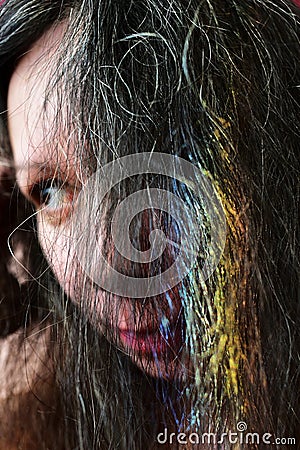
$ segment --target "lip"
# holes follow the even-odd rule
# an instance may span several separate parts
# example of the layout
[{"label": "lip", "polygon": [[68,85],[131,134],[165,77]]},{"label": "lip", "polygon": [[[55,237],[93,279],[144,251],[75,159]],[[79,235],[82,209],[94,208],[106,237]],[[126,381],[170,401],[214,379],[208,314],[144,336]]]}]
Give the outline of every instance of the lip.
[{"label": "lip", "polygon": [[116,340],[125,351],[131,356],[136,356],[152,358],[160,358],[164,356],[169,360],[179,355],[184,347],[185,339],[185,324],[182,311],[182,303],[180,294],[177,288],[158,296],[152,297],[148,304],[144,304],[143,308],[139,308],[137,303],[133,309],[132,303],[132,299],[123,298],[122,307],[116,323],[110,329],[112,333],[112,339]]},{"label": "lip", "polygon": [[165,332],[159,329],[142,330],[122,329],[118,328],[118,332],[120,340],[123,346],[132,354],[132,353],[143,356],[150,356],[159,357],[165,355],[178,355],[180,352],[184,343],[184,340],[181,326],[176,326],[175,329],[170,328]]}]

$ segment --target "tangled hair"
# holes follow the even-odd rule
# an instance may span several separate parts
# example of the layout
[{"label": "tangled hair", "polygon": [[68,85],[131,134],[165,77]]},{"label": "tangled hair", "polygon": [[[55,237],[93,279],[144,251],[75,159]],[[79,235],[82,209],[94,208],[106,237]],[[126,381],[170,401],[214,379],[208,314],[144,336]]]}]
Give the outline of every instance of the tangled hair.
[{"label": "tangled hair", "polygon": [[[156,442],[156,435],[167,427],[170,432],[223,433],[235,431],[238,421],[245,421],[250,432],[295,437],[300,443],[299,380],[300,306],[299,299],[299,63],[300,59],[299,12],[291,0],[227,0],[172,0],[68,0],[7,0],[0,9],[0,52],[2,109],[1,122],[6,125],[6,100],[9,81],[17,61],[46,30],[62,21],[67,24],[56,52],[56,61],[51,61],[52,76],[45,97],[45,113],[43,120],[47,121],[47,104],[54,94],[58,106],[53,141],[58,130],[74,142],[82,173],[94,173],[105,164],[129,154],[148,152],[176,155],[190,162],[207,174],[222,202],[227,222],[227,237],[224,252],[214,273],[206,281],[200,278],[201,262],[170,294],[179,292],[182,302],[181,327],[189,362],[181,377],[161,376],[151,376],[135,365],[129,357],[100,333],[84,302],[74,307],[50,275],[44,274],[43,284],[53,293],[48,306],[53,313],[52,326],[57,345],[57,383],[65,397],[63,414],[67,431],[65,448],[92,449],[119,449],[164,448]],[[138,175],[120,185],[107,199],[102,221],[106,237],[105,251],[111,260],[115,258],[109,234],[112,211],[121,200],[144,186],[145,177]],[[184,185],[149,176],[151,186],[168,189],[197,209],[197,200]],[[86,280],[83,287],[78,286],[83,298],[89,299],[91,284]],[[159,308],[159,302],[155,299],[143,299],[143,308]],[[138,241],[144,220],[136,220],[133,240]],[[256,443],[239,445],[235,448],[264,448]],[[108,303],[104,311],[109,318],[110,311]],[[232,448],[229,443],[217,448]]]}]

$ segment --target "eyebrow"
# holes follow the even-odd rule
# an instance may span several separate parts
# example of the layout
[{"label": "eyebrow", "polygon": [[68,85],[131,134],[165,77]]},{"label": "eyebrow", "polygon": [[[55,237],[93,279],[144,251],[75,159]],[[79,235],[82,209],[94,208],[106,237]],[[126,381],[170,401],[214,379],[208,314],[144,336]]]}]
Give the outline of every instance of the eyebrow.
[{"label": "eyebrow", "polygon": [[25,163],[27,164],[16,166],[15,164],[15,168],[16,174],[20,174],[19,173],[24,171],[25,169],[28,172],[33,171],[31,170],[38,172],[36,173],[40,173],[44,171],[49,167],[48,162],[43,161],[39,162],[29,162],[29,161]]},{"label": "eyebrow", "polygon": [[41,179],[41,176],[44,175],[44,177],[55,177],[65,173],[64,168],[60,166],[57,161],[54,165],[52,160],[37,162],[32,162],[31,163],[29,159],[23,166],[15,166],[16,175],[16,179],[20,187],[28,187],[36,183],[38,179]]},{"label": "eyebrow", "polygon": [[[73,170],[73,166],[68,161],[61,163],[58,161],[50,158],[45,161],[36,162],[38,161],[33,162],[27,161],[25,165],[21,166],[15,168],[16,172],[16,178],[18,183],[21,188],[29,188],[40,179],[41,181],[41,174],[44,174],[44,178],[59,178],[64,181],[68,183],[73,183],[77,182],[81,183],[81,179],[79,178],[76,170]],[[24,173],[27,174],[27,180],[24,184],[26,175],[24,177]]]}]

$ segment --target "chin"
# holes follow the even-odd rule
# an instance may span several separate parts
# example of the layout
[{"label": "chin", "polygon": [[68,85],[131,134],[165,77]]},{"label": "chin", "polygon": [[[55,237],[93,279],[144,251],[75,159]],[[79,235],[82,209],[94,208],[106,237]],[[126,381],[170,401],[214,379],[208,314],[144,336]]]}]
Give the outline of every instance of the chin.
[{"label": "chin", "polygon": [[140,357],[131,355],[130,357],[133,363],[145,373],[150,376],[156,378],[179,382],[184,382],[188,379],[193,377],[193,373],[191,364],[189,356],[187,354],[184,358],[182,355],[176,357],[172,360],[163,359],[161,360],[155,358],[145,357]]}]

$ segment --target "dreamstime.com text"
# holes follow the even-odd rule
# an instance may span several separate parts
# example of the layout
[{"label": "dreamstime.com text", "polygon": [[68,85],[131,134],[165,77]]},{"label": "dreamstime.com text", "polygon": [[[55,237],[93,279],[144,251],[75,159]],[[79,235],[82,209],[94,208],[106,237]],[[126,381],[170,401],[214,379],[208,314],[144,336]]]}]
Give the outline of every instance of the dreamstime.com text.
[{"label": "dreamstime.com text", "polygon": [[169,433],[167,428],[162,432],[157,435],[157,442],[160,444],[178,444],[183,446],[189,444],[197,445],[207,449],[207,445],[214,445],[218,446],[224,444],[242,444],[272,446],[277,445],[296,445],[296,438],[292,437],[276,437],[269,433],[260,434],[256,432],[251,432],[247,431],[247,424],[244,422],[237,422],[236,431],[230,431],[221,434],[209,433],[205,433],[199,434],[194,432],[188,433]]}]

